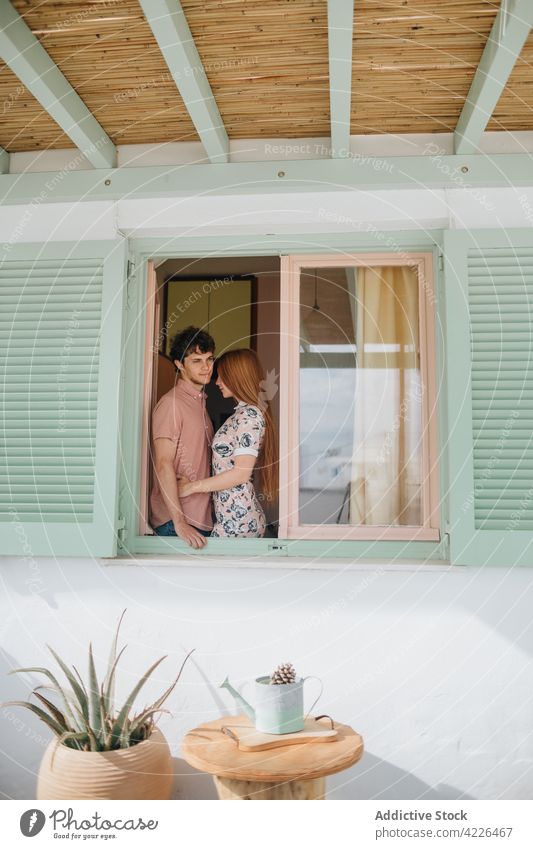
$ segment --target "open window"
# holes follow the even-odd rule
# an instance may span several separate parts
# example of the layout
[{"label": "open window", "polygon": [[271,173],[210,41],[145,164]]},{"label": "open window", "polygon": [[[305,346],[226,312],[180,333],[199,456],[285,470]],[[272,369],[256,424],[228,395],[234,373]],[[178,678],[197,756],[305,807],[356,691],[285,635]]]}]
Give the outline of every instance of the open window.
[{"label": "open window", "polygon": [[[153,466],[150,435],[151,413],[160,398],[173,387],[176,379],[176,369],[169,355],[171,342],[175,334],[190,324],[207,331],[215,339],[217,356],[227,351],[239,348],[250,348],[257,353],[265,372],[264,394],[270,405],[276,426],[279,432],[279,315],[280,260],[276,257],[171,260],[148,264],[148,277],[145,351],[140,510],[140,534],[153,535],[149,520],[149,495],[153,481]],[[224,399],[215,384],[216,371],[206,390],[208,412],[216,432],[234,410],[235,402],[231,399]],[[273,539],[278,535],[278,502],[266,501],[259,490],[258,496],[265,511],[267,523],[266,536]]]},{"label": "open window", "polygon": [[432,307],[431,254],[416,254],[397,256],[381,255],[290,257],[284,260],[281,295],[282,408],[287,411],[282,432],[282,478],[280,488],[280,535],[289,539],[439,539],[436,418],[434,382],[435,354]]},{"label": "open window", "polygon": [[[150,440],[151,411],[159,398],[174,384],[175,370],[168,356],[170,338],[190,323],[206,329],[215,337],[218,354],[232,347],[250,347],[258,353],[266,373],[268,394],[280,439],[280,503],[266,505],[269,539],[277,544],[262,548],[269,540],[210,540],[213,553],[243,550],[303,553],[314,549],[348,554],[364,541],[381,542],[383,551],[393,553],[395,543],[431,546],[441,540],[435,372],[433,253],[402,252],[398,253],[289,256],[221,257],[149,260],[147,277],[141,467],[137,550],[145,552],[182,544],[154,538],[147,514],[152,475]],[[216,429],[233,410],[213,386],[208,388],[208,408]]]}]

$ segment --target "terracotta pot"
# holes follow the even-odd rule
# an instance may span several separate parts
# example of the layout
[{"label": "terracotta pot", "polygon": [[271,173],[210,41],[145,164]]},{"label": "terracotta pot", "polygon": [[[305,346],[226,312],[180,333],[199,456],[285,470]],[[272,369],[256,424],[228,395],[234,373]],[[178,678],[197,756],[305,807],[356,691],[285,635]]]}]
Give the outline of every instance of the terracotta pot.
[{"label": "terracotta pot", "polygon": [[104,752],[84,752],[66,747],[53,739],[45,751],[39,772],[36,799],[43,800],[83,799],[169,799],[173,774],[171,752],[164,736],[157,727],[148,739],[130,748]]}]

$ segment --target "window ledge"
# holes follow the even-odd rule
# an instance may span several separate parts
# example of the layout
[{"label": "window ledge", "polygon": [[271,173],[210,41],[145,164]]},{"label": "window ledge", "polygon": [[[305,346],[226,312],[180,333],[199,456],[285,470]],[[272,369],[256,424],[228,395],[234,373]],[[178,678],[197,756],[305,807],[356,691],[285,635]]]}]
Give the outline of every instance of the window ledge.
[{"label": "window ledge", "polygon": [[100,558],[99,562],[102,566],[177,567],[212,568],[219,569],[236,568],[278,570],[293,570],[356,571],[437,572],[463,571],[464,567],[452,565],[448,562],[435,560],[425,561],[401,560],[393,562],[389,560],[359,560],[355,561],[351,558],[310,558],[299,556],[265,557],[261,555],[244,557],[192,554],[188,555],[131,555],[112,558]]}]

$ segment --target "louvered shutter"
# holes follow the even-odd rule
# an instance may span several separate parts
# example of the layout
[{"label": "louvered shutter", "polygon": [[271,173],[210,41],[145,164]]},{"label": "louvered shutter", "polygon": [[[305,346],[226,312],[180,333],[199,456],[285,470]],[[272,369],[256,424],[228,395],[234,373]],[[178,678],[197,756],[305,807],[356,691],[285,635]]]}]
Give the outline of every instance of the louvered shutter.
[{"label": "louvered shutter", "polygon": [[2,253],[0,265],[0,386],[2,430],[0,437],[0,552],[30,559],[35,555],[112,555],[116,552],[117,496],[121,348],[125,278],[125,248],[121,242],[89,243],[82,245],[62,244],[14,246]]},{"label": "louvered shutter", "polygon": [[533,565],[533,233],[521,231],[479,231],[474,233],[455,231],[445,235],[446,364],[447,368],[450,547],[452,563],[467,565]]}]

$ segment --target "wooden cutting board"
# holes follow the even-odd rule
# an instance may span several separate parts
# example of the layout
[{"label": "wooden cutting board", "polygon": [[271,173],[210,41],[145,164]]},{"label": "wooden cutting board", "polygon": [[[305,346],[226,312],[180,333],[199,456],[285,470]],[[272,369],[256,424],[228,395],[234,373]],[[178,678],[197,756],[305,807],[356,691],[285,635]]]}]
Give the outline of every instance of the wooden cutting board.
[{"label": "wooden cutting board", "polygon": [[334,741],[337,737],[337,730],[330,727],[330,723],[323,725],[312,718],[307,718],[302,731],[280,735],[267,734],[256,730],[252,725],[233,725],[229,723],[223,726],[229,736],[234,738],[238,745],[239,750],[248,752],[264,750],[306,743]]}]

